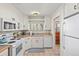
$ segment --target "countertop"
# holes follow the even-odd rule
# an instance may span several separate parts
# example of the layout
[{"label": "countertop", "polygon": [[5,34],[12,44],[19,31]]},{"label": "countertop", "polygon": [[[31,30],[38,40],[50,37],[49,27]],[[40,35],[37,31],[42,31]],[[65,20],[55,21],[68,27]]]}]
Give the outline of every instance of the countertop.
[{"label": "countertop", "polygon": [[40,34],[36,34],[31,36],[29,35],[21,35],[16,38],[20,38],[31,37],[39,37],[48,36],[52,36],[52,34],[46,33],[42,33]]},{"label": "countertop", "polygon": [[[29,35],[21,35],[16,38],[28,38],[29,36],[29,38],[33,37],[37,37],[41,36],[39,37],[46,36],[52,36],[52,34],[43,33],[39,34],[36,34],[31,36]],[[10,45],[0,45],[0,53],[6,49],[10,48],[12,46]]]},{"label": "countertop", "polygon": [[0,53],[7,49],[11,47],[10,45],[0,45]]}]

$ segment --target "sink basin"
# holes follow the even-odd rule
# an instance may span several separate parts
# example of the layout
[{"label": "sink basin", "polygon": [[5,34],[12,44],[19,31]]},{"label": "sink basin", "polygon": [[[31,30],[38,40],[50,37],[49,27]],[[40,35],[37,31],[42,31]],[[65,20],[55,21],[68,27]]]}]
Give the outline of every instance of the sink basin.
[{"label": "sink basin", "polygon": [[4,42],[0,41],[0,44],[8,43],[6,42]]},{"label": "sink basin", "polygon": [[8,42],[0,41],[0,44],[5,44],[6,43],[11,44],[16,42],[17,41],[12,41]]},{"label": "sink basin", "polygon": [[9,44],[17,42],[15,41],[11,41],[9,42],[7,43]]}]

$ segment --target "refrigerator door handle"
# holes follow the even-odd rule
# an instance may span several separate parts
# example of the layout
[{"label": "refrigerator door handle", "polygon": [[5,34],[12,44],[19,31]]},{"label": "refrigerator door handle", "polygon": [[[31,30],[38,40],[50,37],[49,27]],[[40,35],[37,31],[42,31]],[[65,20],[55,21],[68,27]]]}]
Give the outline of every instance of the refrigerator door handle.
[{"label": "refrigerator door handle", "polygon": [[63,22],[63,26],[65,23],[66,22]]},{"label": "refrigerator door handle", "polygon": [[77,39],[79,39],[78,37],[76,37],[68,35],[63,35],[65,36]]},{"label": "refrigerator door handle", "polygon": [[63,49],[66,49],[65,45],[64,47],[63,45]]}]

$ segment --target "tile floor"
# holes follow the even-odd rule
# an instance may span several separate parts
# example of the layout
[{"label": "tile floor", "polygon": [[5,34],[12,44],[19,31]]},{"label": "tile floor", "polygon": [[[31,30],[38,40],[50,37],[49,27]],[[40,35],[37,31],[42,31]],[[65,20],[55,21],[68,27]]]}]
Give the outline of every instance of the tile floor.
[{"label": "tile floor", "polygon": [[37,52],[32,52],[26,51],[24,55],[25,56],[59,56],[60,54],[59,44],[58,46],[57,44],[55,48],[45,49],[41,50],[43,51]]}]

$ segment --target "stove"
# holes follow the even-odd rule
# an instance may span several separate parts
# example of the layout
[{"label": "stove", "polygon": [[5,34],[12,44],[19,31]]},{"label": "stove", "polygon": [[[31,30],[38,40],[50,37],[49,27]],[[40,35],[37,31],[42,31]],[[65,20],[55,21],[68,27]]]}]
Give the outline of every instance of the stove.
[{"label": "stove", "polygon": [[12,41],[8,42],[8,45],[11,45],[12,47],[11,51],[10,51],[12,55],[13,56],[17,56],[22,55],[22,49],[23,45],[22,47],[23,43],[22,45],[22,40],[10,40]]},{"label": "stove", "polygon": [[23,52],[22,51],[22,46],[23,48],[22,44],[23,46],[23,41],[21,39],[17,40],[19,38],[17,38],[13,40],[10,40],[13,38],[10,36],[0,36],[0,45],[10,45],[11,47],[9,50],[9,55],[12,56],[17,56],[21,55],[22,57]]},{"label": "stove", "polygon": [[23,55],[22,50],[23,45],[22,47],[23,43],[22,45],[22,40],[9,40],[11,41],[1,43],[0,45],[11,45],[12,46],[9,50],[9,55],[12,56],[17,56],[21,55],[22,56]]}]

